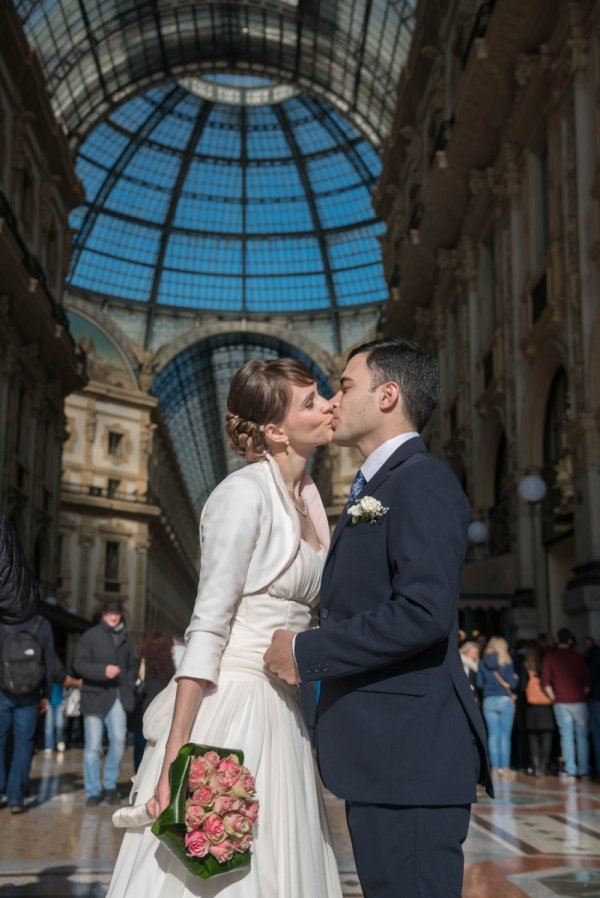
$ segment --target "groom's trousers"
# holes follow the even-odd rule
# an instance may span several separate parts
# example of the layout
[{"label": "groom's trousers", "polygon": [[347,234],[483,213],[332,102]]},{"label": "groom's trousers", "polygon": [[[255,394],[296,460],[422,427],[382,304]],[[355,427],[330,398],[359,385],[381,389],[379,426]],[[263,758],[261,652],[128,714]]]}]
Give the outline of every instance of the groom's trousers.
[{"label": "groom's trousers", "polygon": [[471,805],[423,807],[380,805],[346,802],[347,817],[358,874],[365,898],[461,898],[464,863],[462,846],[467,836]]}]

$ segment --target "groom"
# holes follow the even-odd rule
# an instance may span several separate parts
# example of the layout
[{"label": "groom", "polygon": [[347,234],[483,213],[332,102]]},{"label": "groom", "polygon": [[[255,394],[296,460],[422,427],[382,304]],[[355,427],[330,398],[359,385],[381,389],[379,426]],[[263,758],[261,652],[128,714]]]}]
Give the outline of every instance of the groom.
[{"label": "groom", "polygon": [[334,404],[335,444],[357,447],[365,459],[354,481],[348,503],[336,527],[323,573],[320,628],[297,634],[277,629],[264,660],[269,669],[288,683],[321,680],[317,727],[318,762],[323,781],[333,793],[344,797],[356,863],[365,898],[418,898],[460,898],[464,865],[462,848],[478,780],[492,793],[483,724],[457,651],[458,606],[461,572],[467,547],[468,503],[458,481],[446,465],[429,454],[420,435],[438,400],[439,378],[435,361],[413,341],[394,338],[363,344],[350,354]]}]

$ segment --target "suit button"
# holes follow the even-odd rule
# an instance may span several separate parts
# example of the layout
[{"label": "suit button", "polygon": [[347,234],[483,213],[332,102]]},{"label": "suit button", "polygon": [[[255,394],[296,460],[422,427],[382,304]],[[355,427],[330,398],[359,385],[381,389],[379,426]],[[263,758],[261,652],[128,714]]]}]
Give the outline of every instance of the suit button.
[{"label": "suit button", "polygon": [[320,673],[322,669],[321,666],[322,665],[317,664],[316,666],[315,664],[314,671],[316,673]]},{"label": "suit button", "polygon": [[310,674],[314,673],[314,669],[313,666],[309,666],[307,669],[307,672]]},{"label": "suit button", "polygon": [[329,614],[328,608],[327,610],[326,608],[321,611],[321,618],[325,620],[328,618]]},{"label": "suit button", "polygon": [[330,668],[330,665],[327,663],[323,665],[323,672],[328,672]]}]

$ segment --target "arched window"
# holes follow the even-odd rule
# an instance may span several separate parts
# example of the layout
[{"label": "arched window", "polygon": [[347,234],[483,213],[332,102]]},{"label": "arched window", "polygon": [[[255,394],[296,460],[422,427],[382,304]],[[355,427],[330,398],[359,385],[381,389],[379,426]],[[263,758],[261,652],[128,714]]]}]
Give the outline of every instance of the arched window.
[{"label": "arched window", "polygon": [[563,454],[566,447],[564,436],[564,428],[567,418],[567,401],[568,383],[565,371],[561,367],[556,374],[551,384],[545,413],[543,439],[543,450],[544,466],[553,465]]},{"label": "arched window", "polygon": [[509,468],[508,450],[505,434],[503,430],[498,440],[494,472],[494,504],[489,513],[490,535],[490,553],[494,556],[505,554],[511,551],[510,511],[507,487],[507,476]]},{"label": "arched window", "polygon": [[555,375],[549,391],[544,420],[543,439],[543,464],[542,475],[547,484],[548,489],[542,505],[542,521],[543,539],[547,541],[571,532],[573,524],[574,487],[571,457],[567,445],[565,430],[568,419],[568,380],[564,369],[560,368]]},{"label": "arched window", "polygon": [[497,504],[506,498],[507,493],[506,488],[506,478],[508,471],[508,458],[507,443],[505,433],[502,431],[498,444],[494,475],[494,496],[495,504]]}]

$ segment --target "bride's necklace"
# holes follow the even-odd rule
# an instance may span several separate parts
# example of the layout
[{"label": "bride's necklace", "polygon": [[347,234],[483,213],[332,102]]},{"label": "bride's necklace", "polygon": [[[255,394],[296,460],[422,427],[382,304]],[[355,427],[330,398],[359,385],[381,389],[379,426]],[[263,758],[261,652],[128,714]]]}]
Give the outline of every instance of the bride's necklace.
[{"label": "bride's necklace", "polygon": [[300,496],[300,501],[302,505],[298,504],[294,496],[290,493],[288,493],[298,513],[305,517],[308,517],[308,510],[306,502],[302,496]]}]

